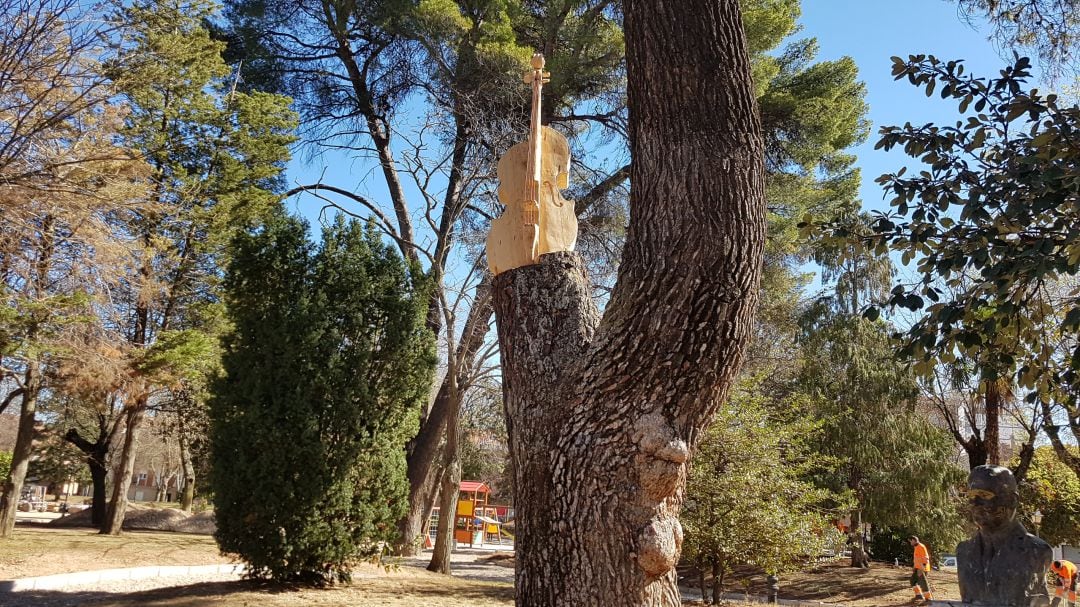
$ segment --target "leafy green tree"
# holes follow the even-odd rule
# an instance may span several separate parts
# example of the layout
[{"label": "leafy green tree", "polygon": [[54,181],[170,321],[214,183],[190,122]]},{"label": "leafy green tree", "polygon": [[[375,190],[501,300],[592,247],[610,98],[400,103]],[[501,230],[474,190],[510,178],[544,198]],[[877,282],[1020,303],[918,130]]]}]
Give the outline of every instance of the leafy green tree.
[{"label": "leafy green tree", "polygon": [[[403,257],[424,267],[434,287],[427,322],[446,345],[448,372],[408,449],[411,509],[402,522],[401,550],[412,551],[442,478],[457,456],[449,432],[469,384],[492,312],[479,271],[446,278],[448,264],[460,261],[480,271],[477,229],[483,229],[494,212],[491,193],[496,157],[522,136],[528,99],[520,79],[532,51],[543,50],[554,77],[545,90],[544,119],[579,142],[596,133],[590,125],[617,139],[623,137],[622,40],[616,8],[610,0],[561,0],[557,2],[515,2],[504,0],[399,2],[380,0],[324,5],[236,0],[226,4],[231,29],[225,34],[252,72],[244,78],[254,86],[278,84],[295,96],[304,121],[303,133],[313,144],[344,148],[377,165],[386,196],[372,199],[349,193],[355,188],[318,183],[299,186],[290,193],[308,192],[353,202],[353,212],[375,218],[400,248]],[[607,195],[627,180],[628,169],[621,162],[612,168],[575,146],[578,214],[593,214],[606,226]],[[590,245],[590,221],[582,221],[582,247],[600,251],[605,243]],[[417,239],[417,227],[431,222],[434,234],[428,246]],[[412,199],[406,184],[417,186],[421,196]],[[476,288],[476,297],[457,296]]]},{"label": "leafy green tree", "polygon": [[223,551],[247,561],[254,575],[282,581],[319,584],[349,578],[349,567],[358,558],[378,550],[379,543],[394,538],[394,523],[404,510],[407,491],[403,445],[416,427],[419,406],[429,393],[434,358],[431,336],[423,324],[427,293],[398,256],[382,243],[375,227],[339,220],[324,230],[321,247],[317,251],[307,242],[304,222],[279,215],[257,233],[239,237],[226,282],[229,316],[236,329],[225,341],[224,376],[211,400],[212,484],[218,526],[216,536]]},{"label": "leafy green tree", "polygon": [[[870,236],[853,238],[842,230],[835,232],[879,255],[898,254],[905,264],[914,264],[914,280],[898,282],[886,304],[915,311],[915,321],[903,331],[902,356],[912,358],[919,374],[928,375],[936,366],[962,360],[974,366],[982,383],[987,420],[995,419],[1010,385],[1025,393],[1028,403],[1043,403],[1043,427],[1056,447],[1061,446],[1060,427],[1080,437],[1080,416],[1075,397],[1079,356],[1076,338],[1080,324],[1080,300],[1061,286],[1071,281],[1080,258],[1080,241],[1068,228],[1078,222],[1078,203],[1074,185],[1078,148],[1070,142],[1080,125],[1080,108],[1060,105],[1057,97],[1023,89],[1030,76],[1030,60],[1019,58],[996,78],[987,79],[965,74],[963,63],[921,55],[894,59],[893,73],[932,94],[957,102],[962,120],[950,125],[883,127],[878,147],[888,150],[898,147],[927,166],[907,176],[906,168],[878,180],[893,195],[891,211],[875,214]],[[1080,462],[1061,447],[1058,455],[1078,471]],[[995,447],[994,427],[988,427],[987,443]]]},{"label": "leafy green tree", "polygon": [[9,473],[12,459],[12,453],[7,451],[0,451],[0,476],[5,476]]},{"label": "leafy green tree", "polygon": [[[543,121],[567,133],[574,146],[574,186],[569,197],[575,199],[581,227],[579,246],[589,257],[593,280],[605,286],[613,280],[626,220],[626,119],[622,34],[617,4],[604,0],[424,2],[405,8],[392,2],[374,1],[331,5],[328,14],[315,7],[297,11],[295,3],[234,0],[226,4],[231,30],[223,33],[237,57],[245,57],[246,86],[281,87],[298,98],[307,136],[315,143],[359,148],[361,155],[372,150],[387,189],[384,199],[348,195],[353,188],[316,184],[294,190],[352,199],[359,213],[375,216],[401,247],[403,256],[425,262],[437,288],[449,293],[462,286],[440,281],[446,263],[460,255],[471,265],[477,250],[475,234],[497,210],[488,203],[495,154],[519,139],[525,113],[520,74],[531,51],[543,50],[553,77],[544,92]],[[797,28],[798,1],[748,0],[742,3],[769,152],[771,224],[770,265],[775,282],[795,282],[790,271],[809,251],[793,227],[806,212],[854,205],[859,176],[846,149],[866,136],[864,89],[852,61],[815,62],[816,44],[811,40],[797,41],[777,54],[776,49]],[[451,468],[439,445],[446,445],[446,421],[461,403],[476,350],[483,344],[483,330],[444,332],[450,368],[461,370],[462,376],[447,375],[417,437],[409,444],[410,514],[403,523],[404,544],[417,534],[431,507],[441,469]],[[433,328],[450,327],[447,314],[467,318],[466,327],[486,327],[491,316],[486,297],[479,290],[472,309],[440,309],[440,301],[461,300],[455,296],[434,297],[429,322]],[[416,208],[425,206],[438,227],[433,246],[422,251],[415,242]],[[409,198],[403,184],[412,181],[424,188],[421,204]],[[417,48],[426,60],[414,63],[402,58]],[[439,132],[443,146],[435,149],[426,130]],[[416,145],[410,138],[425,143],[404,158],[399,151]],[[405,124],[421,122],[424,131],[412,133]],[[446,187],[429,178],[444,171]],[[398,103],[416,91],[415,104]],[[598,159],[621,159],[610,165]]]},{"label": "leafy green tree", "polygon": [[86,335],[103,331],[108,322],[95,315],[130,269],[131,239],[113,224],[142,210],[143,190],[138,183],[146,168],[118,136],[127,108],[123,101],[113,102],[100,66],[99,21],[85,19],[88,8],[69,0],[49,0],[27,3],[6,0],[0,3],[0,14],[5,15],[5,31],[0,43],[4,77],[0,79],[0,185],[0,338],[0,413],[12,405],[19,409],[19,428],[9,471],[0,481],[0,538],[12,533],[17,502],[32,455],[38,406],[43,396],[58,389],[56,369],[66,362],[91,360],[92,347],[86,349]]},{"label": "leafy green tree", "polygon": [[[1062,463],[1050,446],[1044,446],[1036,449],[1027,477],[1019,487],[1024,517],[1031,522],[1031,516],[1037,509],[1044,516],[1037,530],[1040,535],[1052,545],[1064,544],[1080,545],[1080,478],[1074,470]],[[1075,453],[1078,449],[1071,445],[1070,450]]]},{"label": "leafy green tree", "polygon": [[770,413],[776,405],[760,395],[758,381],[739,387],[728,406],[721,409],[698,449],[688,478],[686,500],[680,519],[686,531],[682,555],[695,563],[701,573],[702,593],[706,596],[705,571],[712,572],[712,604],[720,604],[725,576],[738,566],[753,566],[773,575],[794,570],[817,558],[827,548],[835,548],[841,538],[833,524],[844,498],[807,482],[808,473],[822,463],[808,448],[807,438],[815,429],[804,422],[785,423]]},{"label": "leafy green tree", "polygon": [[804,261],[814,250],[811,240],[799,236],[797,225],[808,213],[829,216],[850,213],[856,208],[860,174],[848,149],[864,141],[870,128],[866,118],[865,85],[859,81],[856,64],[849,56],[835,61],[815,61],[819,46],[814,38],[796,39],[781,45],[787,37],[798,32],[797,20],[801,12],[799,0],[743,0],[744,24],[747,33],[766,143],[767,194],[769,206],[769,236],[766,261],[767,267]]},{"label": "leafy green tree", "polygon": [[802,264],[811,257],[826,269],[826,280],[834,267],[842,268],[819,243],[799,233],[796,223],[807,214],[850,216],[858,206],[857,193],[861,177],[847,148],[863,141],[867,133],[865,87],[858,79],[857,67],[849,57],[834,61],[816,61],[817,41],[790,37],[797,34],[801,3],[796,0],[743,0],[741,6],[765,137],[768,237],[754,341],[749,346],[743,373],[747,378],[761,378],[760,389],[779,401],[790,395],[799,357],[798,332],[799,300],[808,281]]},{"label": "leafy green tree", "polygon": [[[855,506],[851,518],[854,529],[867,522],[877,527],[918,529],[917,535],[931,537],[941,545],[950,545],[959,538],[960,519],[950,492],[964,480],[963,472],[952,463],[952,444],[945,431],[931,424],[924,412],[915,409],[917,390],[915,376],[895,355],[888,328],[882,321],[871,321],[854,314],[839,312],[819,302],[807,311],[802,347],[805,361],[800,371],[799,383],[813,404],[814,415],[821,419],[822,427],[816,451],[836,458],[839,464],[818,474],[818,483],[837,492],[848,490],[854,494]],[[853,565],[864,564],[863,536],[853,550]]]},{"label": "leafy green tree", "polygon": [[[867,133],[865,88],[850,57],[830,62],[814,62],[818,46],[813,38],[785,42],[797,29],[799,1],[741,1],[765,140],[769,231],[754,340],[748,348],[741,381],[754,388],[752,397],[744,387],[731,409],[750,405],[754,411],[744,420],[722,413],[693,461],[704,462],[704,468],[694,467],[689,479],[689,503],[682,520],[687,524],[687,549],[699,562],[699,567],[714,570],[714,602],[729,567],[747,562],[776,572],[798,564],[800,556],[820,553],[822,535],[807,535],[807,531],[833,529],[826,507],[847,512],[850,492],[841,486],[836,494],[807,484],[816,468],[806,461],[790,464],[801,457],[820,462],[833,460],[831,456],[793,448],[795,429],[810,435],[814,424],[794,413],[809,401],[796,385],[800,346],[797,339],[800,291],[806,282],[797,269],[800,262],[813,255],[832,268],[818,244],[800,236],[796,221],[808,213],[852,214],[861,177],[847,148],[861,142]],[[784,470],[770,470],[787,501],[778,505],[741,473],[777,461],[788,461]],[[716,450],[728,452],[727,444],[743,445],[747,461],[736,461],[721,474],[711,468]],[[773,416],[760,413],[763,399],[773,411]],[[731,517],[717,518],[711,511],[732,511]],[[700,504],[696,496],[711,491]],[[786,499],[788,488],[799,496]],[[760,441],[744,445],[743,438]]]}]

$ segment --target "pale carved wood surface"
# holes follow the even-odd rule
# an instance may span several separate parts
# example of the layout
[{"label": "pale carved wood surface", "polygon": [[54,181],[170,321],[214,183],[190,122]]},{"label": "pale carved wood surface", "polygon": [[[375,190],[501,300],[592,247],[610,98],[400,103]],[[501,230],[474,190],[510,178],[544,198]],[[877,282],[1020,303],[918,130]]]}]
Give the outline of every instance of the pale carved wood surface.
[{"label": "pale carved wood surface", "polygon": [[[573,202],[563,199],[560,190],[567,187],[570,159],[568,142],[562,134],[549,127],[542,127],[542,178],[537,239],[535,256],[558,251],[573,251],[576,244],[578,225]],[[519,236],[520,232],[514,229],[522,221],[516,207],[521,204],[520,194],[526,187],[526,162],[529,151],[527,142],[522,142],[510,148],[498,163],[499,193],[500,202],[508,209],[503,215],[493,221],[487,242],[487,253],[490,270],[493,275],[537,261],[531,251],[532,244]]]}]

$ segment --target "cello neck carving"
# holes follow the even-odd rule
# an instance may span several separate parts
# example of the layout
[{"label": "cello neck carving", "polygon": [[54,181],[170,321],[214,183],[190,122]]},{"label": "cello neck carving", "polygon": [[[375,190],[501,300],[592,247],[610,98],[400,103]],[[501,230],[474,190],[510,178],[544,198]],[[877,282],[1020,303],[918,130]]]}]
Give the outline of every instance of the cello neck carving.
[{"label": "cello neck carving", "polygon": [[525,218],[527,223],[539,223],[538,208],[541,195],[543,158],[542,150],[543,136],[541,121],[541,104],[543,84],[550,80],[550,73],[544,71],[545,60],[542,54],[537,53],[532,56],[531,63],[532,70],[526,75],[525,81],[531,85],[532,93],[532,99],[530,111],[530,124],[528,138],[528,156],[526,170],[525,190],[522,198],[525,205]]}]

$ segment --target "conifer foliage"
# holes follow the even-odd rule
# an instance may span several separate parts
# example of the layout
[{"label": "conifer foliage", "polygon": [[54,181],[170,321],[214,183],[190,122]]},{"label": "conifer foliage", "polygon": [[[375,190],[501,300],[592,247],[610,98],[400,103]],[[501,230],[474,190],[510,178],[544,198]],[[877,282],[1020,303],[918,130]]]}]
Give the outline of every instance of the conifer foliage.
[{"label": "conifer foliage", "polygon": [[325,229],[318,249],[307,241],[304,222],[279,215],[256,234],[239,237],[225,286],[235,332],[226,340],[223,363],[227,377],[222,380],[211,403],[212,477],[218,529],[217,538],[223,551],[239,555],[257,576],[283,581],[317,584],[349,579],[348,564],[373,551],[378,541],[390,539],[407,499],[403,442],[417,430],[419,404],[427,395],[434,363],[433,339],[423,323],[424,295],[401,259],[380,241],[374,227],[338,221]]}]

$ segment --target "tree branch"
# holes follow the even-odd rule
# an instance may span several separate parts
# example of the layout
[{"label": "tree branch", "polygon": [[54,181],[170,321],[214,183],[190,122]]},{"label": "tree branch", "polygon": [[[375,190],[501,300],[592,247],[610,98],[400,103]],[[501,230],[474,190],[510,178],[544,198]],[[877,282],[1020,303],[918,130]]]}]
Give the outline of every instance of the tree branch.
[{"label": "tree branch", "polygon": [[422,250],[417,244],[400,237],[394,229],[394,225],[378,206],[362,196],[338,187],[319,183],[297,186],[284,193],[283,197],[288,198],[297,194],[305,192],[313,193],[318,198],[327,202],[332,206],[354,217],[361,217],[350,212],[323,196],[316,193],[320,191],[328,191],[347,198],[365,207],[377,217],[384,231],[392,239],[398,244],[400,250],[405,258],[410,259],[415,258],[415,252]]},{"label": "tree branch", "polygon": [[580,217],[584,214],[604,196],[631,177],[630,176],[631,165],[627,164],[622,167],[597,184],[587,193],[580,198],[575,203],[575,214]]},{"label": "tree branch", "polygon": [[8,395],[0,405],[0,413],[3,413],[9,405],[13,402],[14,398],[21,395],[25,393],[25,389],[21,387],[14,390],[10,393]]}]

